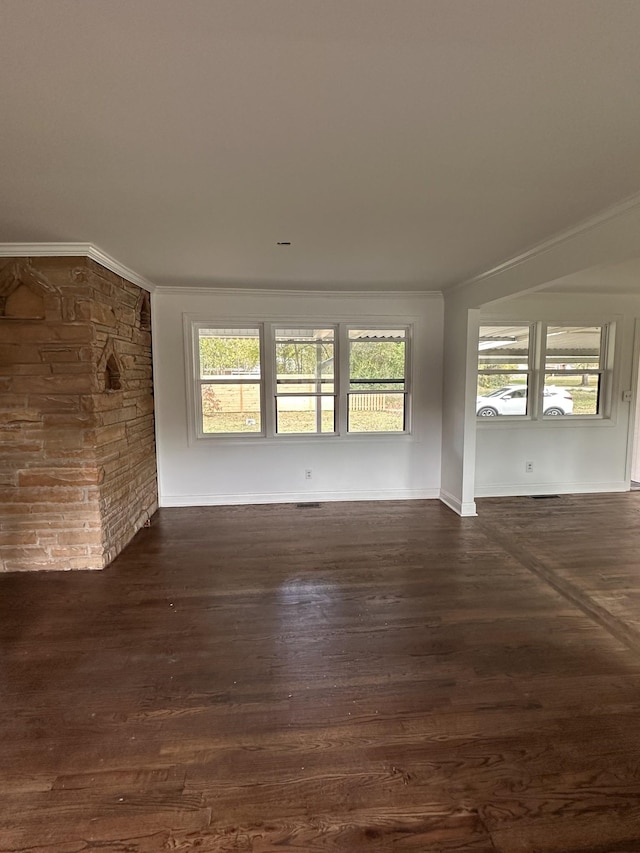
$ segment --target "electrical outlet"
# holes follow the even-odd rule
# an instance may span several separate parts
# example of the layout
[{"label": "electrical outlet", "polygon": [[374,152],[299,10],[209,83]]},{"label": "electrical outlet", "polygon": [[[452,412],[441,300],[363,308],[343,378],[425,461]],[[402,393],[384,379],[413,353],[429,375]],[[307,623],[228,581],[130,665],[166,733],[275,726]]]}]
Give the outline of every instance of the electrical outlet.
[{"label": "electrical outlet", "polygon": [[312,469],[305,469],[305,479],[307,480],[311,480],[312,478]]},{"label": "electrical outlet", "polygon": [[531,461],[526,461],[525,464],[525,469],[526,473],[532,473],[533,471],[533,462]]}]

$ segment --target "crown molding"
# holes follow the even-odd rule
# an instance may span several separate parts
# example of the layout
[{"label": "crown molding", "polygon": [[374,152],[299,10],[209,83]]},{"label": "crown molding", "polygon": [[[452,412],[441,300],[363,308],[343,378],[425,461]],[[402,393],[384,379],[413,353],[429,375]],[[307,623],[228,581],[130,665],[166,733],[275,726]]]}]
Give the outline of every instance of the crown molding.
[{"label": "crown molding", "polygon": [[119,276],[149,292],[153,292],[157,289],[154,284],[91,243],[70,243],[47,242],[43,243],[0,243],[0,257],[87,257]]},{"label": "crown molding", "polygon": [[640,193],[636,193],[569,228],[564,230],[518,254],[470,278],[446,287],[443,292],[448,295],[462,289],[485,281],[528,262],[565,243],[603,224],[640,208]]},{"label": "crown molding", "polygon": [[156,285],[155,292],[159,294],[176,295],[245,295],[253,297],[262,296],[291,296],[313,298],[328,296],[360,297],[375,298],[414,298],[443,299],[442,291],[400,290],[346,290],[322,288],[314,289],[304,288],[292,288],[288,289],[278,288],[213,287],[204,285],[200,286]]}]

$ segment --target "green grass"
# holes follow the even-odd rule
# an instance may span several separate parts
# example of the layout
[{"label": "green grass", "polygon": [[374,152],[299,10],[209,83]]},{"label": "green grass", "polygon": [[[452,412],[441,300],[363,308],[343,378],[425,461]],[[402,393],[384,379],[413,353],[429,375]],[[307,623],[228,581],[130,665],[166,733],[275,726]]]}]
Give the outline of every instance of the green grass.
[{"label": "green grass", "polygon": [[401,432],[404,430],[402,409],[398,411],[352,411],[349,415],[349,427],[351,432]]},{"label": "green grass", "polygon": [[[242,413],[232,412],[218,412],[213,415],[205,415],[203,418],[203,430],[205,434],[236,433],[256,433],[261,431],[260,412],[246,412]],[[254,420],[256,424],[247,424],[247,420]]]},{"label": "green grass", "polygon": [[[317,425],[315,411],[286,411],[279,413],[277,421],[278,423],[278,433],[283,434],[316,433]],[[322,431],[325,433],[330,433],[334,431],[334,416],[333,411],[322,411]]]},{"label": "green grass", "polygon": [[[260,412],[237,413],[233,412],[218,412],[212,415],[204,415],[203,430],[205,434],[244,433],[253,433],[260,432]],[[359,411],[350,413],[350,432],[399,432],[403,430],[403,418],[402,411]],[[283,434],[314,434],[316,427],[315,412],[288,412],[280,416],[280,429]],[[333,413],[328,411],[323,413],[323,428],[327,433],[333,429]],[[247,426],[246,419],[255,420],[255,424]]]},{"label": "green grass", "polygon": [[569,389],[572,397],[574,406],[573,411],[573,415],[590,414],[596,414],[597,397],[596,393],[596,389],[573,388]]}]

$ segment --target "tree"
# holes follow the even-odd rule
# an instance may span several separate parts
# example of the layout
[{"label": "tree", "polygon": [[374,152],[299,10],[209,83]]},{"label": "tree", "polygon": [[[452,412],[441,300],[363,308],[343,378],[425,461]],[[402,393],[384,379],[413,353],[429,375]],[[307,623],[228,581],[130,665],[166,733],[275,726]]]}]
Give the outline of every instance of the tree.
[{"label": "tree", "polygon": [[353,341],[350,347],[350,372],[352,388],[357,388],[358,380],[370,380],[374,379],[387,380],[384,382],[372,384],[370,382],[362,383],[362,390],[381,390],[388,388],[390,384],[403,382],[405,378],[405,346],[403,342],[377,341]]},{"label": "tree", "polygon": [[276,367],[278,375],[288,375],[318,377],[322,376],[329,377],[333,376],[333,362],[334,350],[333,343],[287,342],[276,342]]},{"label": "tree", "polygon": [[214,376],[240,374],[255,374],[260,372],[260,346],[258,337],[237,337],[205,336],[201,334],[199,341],[201,372],[202,376]]}]

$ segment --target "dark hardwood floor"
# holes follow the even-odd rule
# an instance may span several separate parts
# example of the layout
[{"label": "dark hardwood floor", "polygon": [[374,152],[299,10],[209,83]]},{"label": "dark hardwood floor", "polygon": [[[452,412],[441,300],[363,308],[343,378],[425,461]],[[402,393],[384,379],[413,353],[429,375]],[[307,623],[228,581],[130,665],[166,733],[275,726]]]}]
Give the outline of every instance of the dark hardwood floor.
[{"label": "dark hardwood floor", "polygon": [[[0,851],[132,853],[236,851],[430,851],[484,853],[638,853],[640,849],[640,661],[633,634],[616,628],[631,621],[638,582],[636,532],[627,540],[627,526],[639,521],[640,495],[573,498],[562,514],[541,503],[482,502],[478,519],[461,519],[435,501],[331,504],[314,509],[274,506],[163,510],[105,572],[0,576]],[[587,605],[600,577],[607,596],[627,602],[611,622]]]},{"label": "dark hardwood floor", "polygon": [[480,518],[485,532],[531,570],[536,572],[632,648],[640,652],[640,492],[618,494],[565,495],[539,500],[523,497],[478,500]]}]

